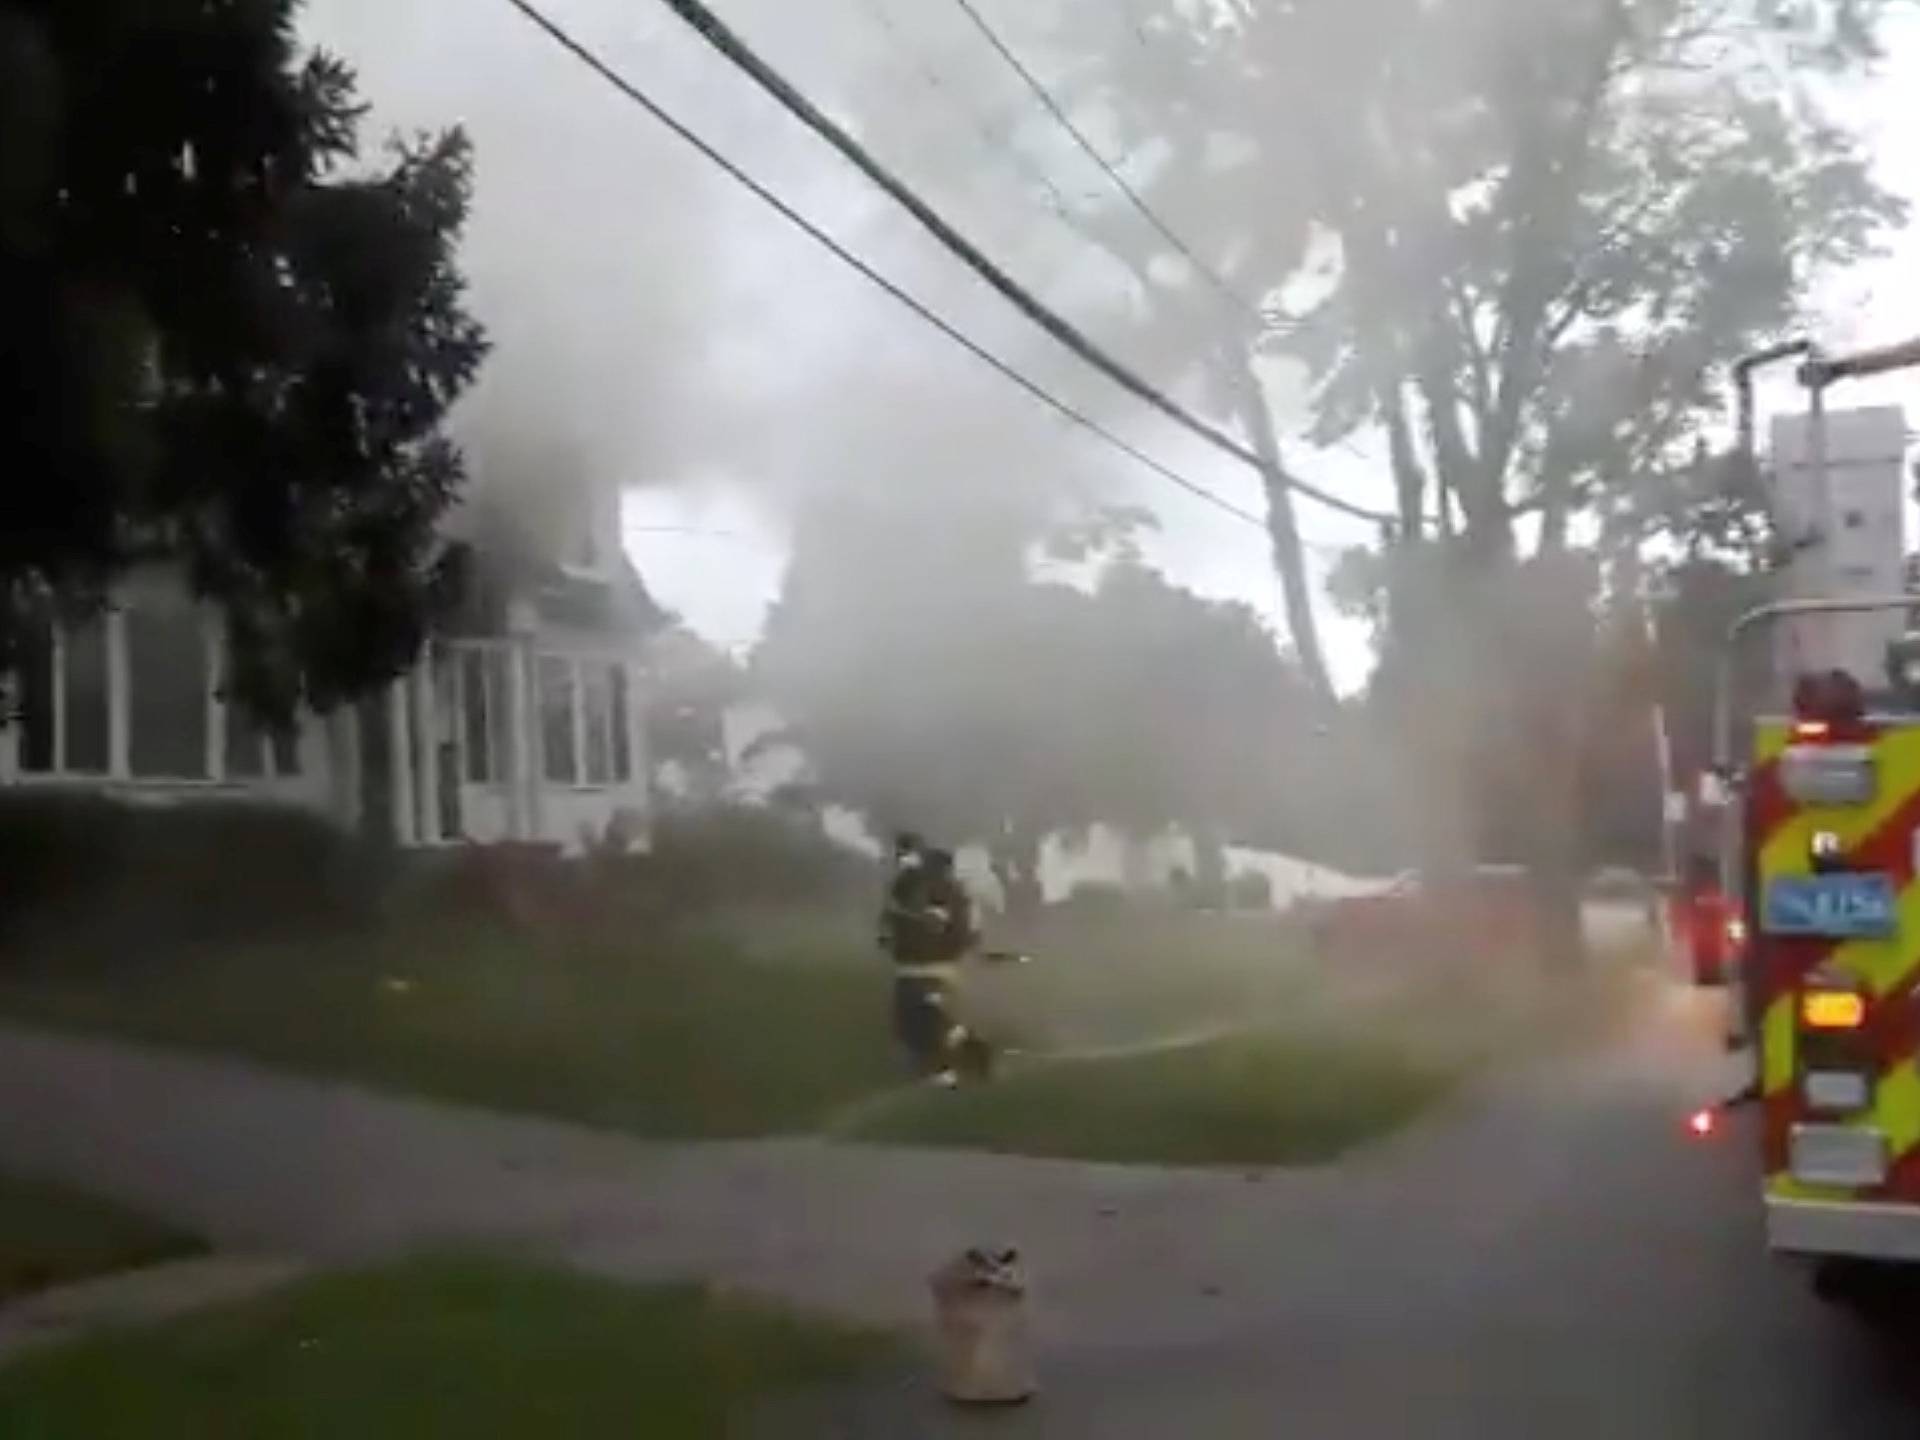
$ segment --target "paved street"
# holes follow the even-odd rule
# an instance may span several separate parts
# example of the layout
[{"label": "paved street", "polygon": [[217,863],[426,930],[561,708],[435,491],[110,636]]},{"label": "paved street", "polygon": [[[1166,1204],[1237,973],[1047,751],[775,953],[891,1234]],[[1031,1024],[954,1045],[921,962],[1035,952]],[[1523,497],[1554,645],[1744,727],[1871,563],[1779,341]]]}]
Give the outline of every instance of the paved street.
[{"label": "paved street", "polygon": [[[1920,1434],[1920,1347],[1817,1303],[1800,1273],[1763,1262],[1748,1133],[1725,1133],[1705,1145],[1679,1136],[1688,1105],[1721,1082],[1710,1006],[1678,992],[1626,1041],[1566,1071],[1491,1095],[1483,1109],[1368,1159],[1352,1212],[1292,1217],[1263,1250],[1251,1228],[1221,1243],[1247,1257],[1245,1270],[1221,1272],[1220,1323],[1181,1342],[1064,1346],[1048,1357],[1048,1392],[1030,1413],[991,1426],[1005,1435],[1452,1436],[1894,1437]],[[823,1405],[818,1433],[854,1435],[974,1433],[900,1391]]]},{"label": "paved street", "polygon": [[1801,1278],[1762,1261],[1749,1141],[1733,1132],[1701,1145],[1682,1134],[1687,1109],[1728,1083],[1710,1000],[1651,985],[1637,1023],[1604,1049],[1501,1078],[1411,1133],[1333,1170],[1257,1175],[1176,1173],[790,1143],[660,1147],[543,1122],[511,1120],[109,1045],[0,1031],[0,1165],[89,1185],[200,1226],[225,1246],[329,1260],[466,1235],[518,1240],[620,1275],[702,1274],[889,1322],[923,1320],[925,1271],[963,1242],[1016,1242],[1032,1257],[1046,1395],[1028,1412],[959,1420],[928,1401],[920,1375],[854,1395],[819,1397],[768,1422],[777,1432],[891,1437],[991,1429],[1011,1435],[1910,1436],[1920,1429],[1920,1376],[1910,1351],[1815,1303]]}]

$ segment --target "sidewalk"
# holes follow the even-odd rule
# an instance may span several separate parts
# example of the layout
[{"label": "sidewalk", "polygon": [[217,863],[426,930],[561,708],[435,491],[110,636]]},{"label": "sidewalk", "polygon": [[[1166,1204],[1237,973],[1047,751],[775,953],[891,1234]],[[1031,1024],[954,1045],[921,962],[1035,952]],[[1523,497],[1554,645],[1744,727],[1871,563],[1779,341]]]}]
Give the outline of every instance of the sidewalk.
[{"label": "sidewalk", "polygon": [[1630,1053],[1649,1044],[1671,1050],[1671,1017],[1619,1054],[1506,1078],[1475,1100],[1334,1168],[1237,1173],[1161,1170],[786,1140],[667,1146],[554,1122],[488,1114],[104,1041],[0,1029],[0,1164],[115,1198],[203,1233],[218,1249],[334,1262],[471,1239],[523,1244],[613,1273],[641,1277],[706,1277],[891,1325],[925,1321],[925,1274],[959,1248],[983,1243],[1019,1246],[1036,1276],[1036,1328],[1048,1344],[1199,1344],[1285,1310],[1309,1316],[1383,1301],[1466,1275],[1580,1155],[1574,1129],[1535,1124],[1540,1107],[1576,1103],[1583,1084],[1636,1082],[1654,1068]]}]

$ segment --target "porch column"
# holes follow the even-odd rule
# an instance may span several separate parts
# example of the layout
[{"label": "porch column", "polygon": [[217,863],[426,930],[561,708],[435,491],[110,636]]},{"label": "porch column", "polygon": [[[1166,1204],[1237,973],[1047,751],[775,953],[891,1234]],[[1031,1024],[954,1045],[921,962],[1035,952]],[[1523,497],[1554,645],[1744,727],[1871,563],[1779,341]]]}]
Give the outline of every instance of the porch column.
[{"label": "porch column", "polygon": [[391,683],[387,689],[388,757],[390,772],[389,797],[395,843],[404,846],[416,844],[413,773],[413,757],[407,720],[407,682],[402,678]]},{"label": "porch column", "polygon": [[358,707],[349,705],[332,712],[321,721],[326,742],[324,746],[332,808],[339,822],[349,830],[358,831],[362,822],[362,761]]},{"label": "porch column", "polygon": [[624,674],[626,695],[625,718],[628,733],[626,739],[630,770],[628,782],[638,794],[651,797],[652,779],[648,754],[642,690],[643,674],[641,665],[622,661],[621,665]]},{"label": "porch column", "polygon": [[[109,721],[108,740],[108,772],[111,778],[125,780],[130,774],[130,673],[125,611],[116,604],[102,614],[106,660]],[[56,707],[63,706],[65,685],[56,685]]]},{"label": "porch column", "polygon": [[209,612],[202,617],[203,648],[206,658],[207,691],[204,698],[205,772],[208,779],[222,783],[230,778],[226,772],[227,747],[226,732],[230,707],[226,694],[230,682],[231,666],[226,633],[213,615]]},{"label": "porch column", "polygon": [[439,768],[434,667],[437,655],[430,641],[425,647],[409,679],[412,689],[412,724],[417,775],[415,787],[418,842],[424,845],[433,844],[445,838],[439,832]]},{"label": "porch column", "polygon": [[534,777],[531,763],[533,751],[529,736],[532,689],[527,646],[515,639],[505,648],[507,702],[504,743],[508,805],[508,827],[510,836],[520,841],[535,838],[535,820],[533,799]]},{"label": "porch column", "polygon": [[652,825],[653,782],[648,745],[649,739],[645,721],[644,672],[641,664],[623,661],[621,665],[625,679],[625,719],[627,730],[626,743],[629,762],[628,786],[645,813],[649,833]]}]

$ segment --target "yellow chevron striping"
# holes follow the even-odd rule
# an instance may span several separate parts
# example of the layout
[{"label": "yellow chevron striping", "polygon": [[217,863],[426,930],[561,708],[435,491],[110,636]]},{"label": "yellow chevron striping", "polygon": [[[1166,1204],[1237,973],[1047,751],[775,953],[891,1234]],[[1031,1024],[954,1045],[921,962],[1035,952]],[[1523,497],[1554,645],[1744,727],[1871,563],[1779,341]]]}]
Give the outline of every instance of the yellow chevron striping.
[{"label": "yellow chevron striping", "polygon": [[1805,873],[1812,837],[1816,831],[1830,831],[1837,835],[1843,850],[1852,850],[1879,829],[1920,787],[1920,727],[1907,726],[1882,733],[1869,747],[1876,773],[1873,799],[1865,805],[1844,807],[1796,807],[1763,841],[1759,862],[1761,875]]},{"label": "yellow chevron striping", "polygon": [[[1874,798],[1861,807],[1795,807],[1762,843],[1758,860],[1759,877],[1808,873],[1812,834],[1824,830],[1836,833],[1844,850],[1853,850],[1883,827],[1920,789],[1920,725],[1907,725],[1884,732],[1869,746],[1876,769]],[[1920,875],[1916,875],[1898,897],[1896,933],[1893,938],[1849,940],[1834,947],[1831,964],[1857,978],[1876,996],[1885,996],[1920,968]],[[1890,1161],[1920,1148],[1920,1068],[1912,1058],[1902,1058],[1876,1076],[1870,1119],[1886,1136]],[[1763,1093],[1774,1096],[1797,1083],[1797,1019],[1795,995],[1789,993],[1773,997],[1763,1018],[1761,1059]],[[1767,1193],[1784,1198],[1843,1200],[1855,1197],[1847,1187],[1805,1185],[1783,1172],[1767,1177]],[[1786,723],[1768,723],[1755,728],[1755,763],[1777,759],[1791,739]]]},{"label": "yellow chevron striping", "polygon": [[1886,1134],[1890,1158],[1898,1159],[1920,1143],[1920,1072],[1910,1060],[1903,1060],[1884,1070],[1876,1084],[1873,1111],[1874,1121]]},{"label": "yellow chevron striping", "polygon": [[1764,1014],[1762,1034],[1763,1093],[1771,1096],[1795,1084],[1795,1066],[1794,1045],[1795,1027],[1794,998],[1790,993],[1774,997]]}]

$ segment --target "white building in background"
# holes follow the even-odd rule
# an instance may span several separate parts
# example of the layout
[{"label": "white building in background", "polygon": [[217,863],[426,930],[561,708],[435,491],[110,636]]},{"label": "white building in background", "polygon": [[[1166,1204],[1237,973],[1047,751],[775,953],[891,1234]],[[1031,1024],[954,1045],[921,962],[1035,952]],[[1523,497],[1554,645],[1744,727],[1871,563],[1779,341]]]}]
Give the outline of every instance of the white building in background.
[{"label": "white building in background", "polygon": [[[1096,825],[1080,836],[1050,836],[1042,848],[1040,872],[1043,892],[1049,904],[1068,898],[1076,886],[1087,884],[1114,886],[1132,893],[1167,891],[1174,886],[1176,872],[1191,878],[1198,873],[1198,851],[1191,837],[1177,829],[1147,838],[1132,837],[1108,826]],[[1229,845],[1223,853],[1227,880],[1255,872],[1267,878],[1273,907],[1283,909],[1304,898],[1329,898],[1377,889],[1378,883],[1284,854]]]},{"label": "white building in background", "polygon": [[414,669],[378,695],[328,716],[302,715],[288,733],[267,733],[224,696],[225,643],[218,617],[192,599],[176,571],[156,565],[126,578],[104,614],[79,623],[52,622],[28,638],[12,685],[13,721],[0,731],[0,786],[90,790],[141,803],[172,804],[216,799],[277,801],[313,809],[350,828],[379,829],[406,847],[525,842],[575,853],[594,843],[644,844],[650,821],[648,771],[641,702],[644,640],[659,614],[617,543],[617,497],[596,494],[577,518],[578,544],[565,559],[528,563],[477,553],[473,569],[480,580],[460,617],[432,640]]},{"label": "white building in background", "polygon": [[[1777,593],[1788,599],[1900,594],[1905,591],[1904,489],[1907,434],[1903,409],[1893,406],[1828,411],[1824,492],[1811,464],[1808,416],[1781,416],[1772,423],[1772,440],[1777,533],[1789,549]],[[1776,681],[1783,699],[1796,676],[1810,670],[1844,668],[1872,689],[1884,684],[1886,645],[1904,632],[1907,616],[1899,611],[1883,611],[1849,615],[1791,617],[1776,623],[1774,644]]]}]

